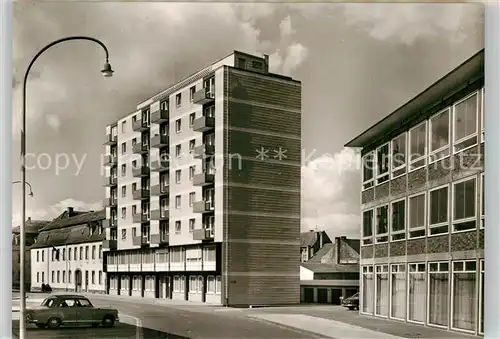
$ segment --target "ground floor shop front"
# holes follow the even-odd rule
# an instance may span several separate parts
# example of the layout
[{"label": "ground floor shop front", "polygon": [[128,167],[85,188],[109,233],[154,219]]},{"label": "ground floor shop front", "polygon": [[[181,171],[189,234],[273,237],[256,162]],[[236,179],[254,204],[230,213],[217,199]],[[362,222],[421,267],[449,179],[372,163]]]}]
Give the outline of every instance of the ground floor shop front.
[{"label": "ground floor shop front", "polygon": [[107,274],[107,293],[115,295],[144,297],[145,298],[165,298],[169,299],[202,302],[213,304],[221,304],[221,276],[205,272],[167,272],[169,273],[155,272],[150,273],[144,272],[137,273],[131,272],[115,272]]},{"label": "ground floor shop front", "polygon": [[406,262],[400,263],[393,262],[385,264],[381,263],[368,264],[364,262],[361,267],[362,276],[361,281],[360,313],[370,315],[430,326],[477,335],[483,335],[484,329],[484,259],[476,259],[437,261]]}]

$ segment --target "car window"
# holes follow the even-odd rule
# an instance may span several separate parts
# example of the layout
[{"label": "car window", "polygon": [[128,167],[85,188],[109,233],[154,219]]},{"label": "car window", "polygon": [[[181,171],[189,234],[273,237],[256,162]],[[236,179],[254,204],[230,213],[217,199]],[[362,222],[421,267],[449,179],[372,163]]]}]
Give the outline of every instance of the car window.
[{"label": "car window", "polygon": [[74,299],[66,299],[62,301],[60,307],[74,307],[76,302],[75,301]]},{"label": "car window", "polygon": [[78,307],[92,307],[91,303],[86,299],[78,299],[76,300],[77,306]]},{"label": "car window", "polygon": [[55,298],[46,298],[41,304],[41,306],[45,306],[50,308],[55,306],[55,300],[56,302]]}]

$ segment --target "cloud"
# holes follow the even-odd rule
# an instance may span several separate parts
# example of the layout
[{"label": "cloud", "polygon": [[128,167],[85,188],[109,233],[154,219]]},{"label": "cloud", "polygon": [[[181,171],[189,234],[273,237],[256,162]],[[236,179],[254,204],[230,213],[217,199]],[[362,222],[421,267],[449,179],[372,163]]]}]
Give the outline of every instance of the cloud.
[{"label": "cloud", "polygon": [[302,168],[302,209],[303,221],[302,225],[303,231],[318,228],[327,231],[333,235],[359,236],[359,201],[348,201],[346,192],[351,190],[359,184],[360,162],[359,153],[352,149],[344,148],[333,155],[324,154],[304,164]]},{"label": "cloud", "polygon": [[[77,211],[97,211],[103,209],[101,201],[90,203],[85,202],[77,200],[70,198],[68,198],[42,209],[31,210],[27,209],[26,213],[26,217],[35,220],[47,220],[49,221],[60,215],[62,213],[69,207],[73,207]],[[13,228],[17,226],[21,223],[22,217],[21,213],[13,213],[12,224]]]}]

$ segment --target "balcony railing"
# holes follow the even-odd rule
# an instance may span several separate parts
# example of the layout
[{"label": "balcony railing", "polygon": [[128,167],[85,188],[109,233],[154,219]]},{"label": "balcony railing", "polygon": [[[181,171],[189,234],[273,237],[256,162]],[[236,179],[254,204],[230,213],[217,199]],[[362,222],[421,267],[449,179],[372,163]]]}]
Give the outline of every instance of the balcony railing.
[{"label": "balcony railing", "polygon": [[168,208],[162,208],[160,209],[151,211],[151,219],[154,220],[158,220],[163,221],[168,219],[169,217],[169,212]]},{"label": "balcony railing", "polygon": [[138,132],[140,132],[148,130],[149,128],[147,121],[137,120],[133,122],[132,127],[133,131]]},{"label": "balcony railing", "polygon": [[151,234],[151,243],[154,244],[168,244],[169,242],[169,234],[164,233],[161,233],[157,234]]},{"label": "balcony railing", "polygon": [[196,158],[202,158],[206,156],[210,156],[214,154],[215,152],[215,146],[210,144],[202,144],[202,145],[194,147],[193,152],[193,157]]},{"label": "balcony railing", "polygon": [[104,221],[103,219],[102,226],[104,228],[116,228],[118,224],[117,219],[105,219]]},{"label": "balcony railing", "polygon": [[117,156],[113,155],[109,155],[105,157],[104,162],[104,166],[113,166],[117,164]]},{"label": "balcony railing", "polygon": [[158,196],[167,195],[169,192],[169,186],[160,184],[161,185],[155,185],[151,187],[151,195],[154,196]]},{"label": "balcony railing", "polygon": [[210,201],[202,200],[203,201],[198,201],[194,202],[192,207],[193,209],[193,213],[208,213],[213,211],[213,207],[210,205],[212,205]]},{"label": "balcony railing", "polygon": [[167,135],[155,135],[151,140],[151,147],[154,148],[159,148],[168,146],[169,142],[169,136]]},{"label": "balcony railing", "polygon": [[133,213],[133,223],[145,223],[149,222],[150,219],[148,214],[139,213],[135,213],[134,215]]},{"label": "balcony railing", "polygon": [[116,144],[118,140],[118,135],[106,134],[104,144],[110,146]]},{"label": "balcony railing", "polygon": [[115,207],[117,204],[117,198],[115,197],[108,197],[103,200],[103,206],[104,208],[111,207]]},{"label": "balcony railing", "polygon": [[215,128],[215,118],[213,117],[204,116],[194,120],[193,123],[192,129],[195,131],[201,132],[205,132]]},{"label": "balcony railing", "polygon": [[214,238],[214,233],[213,228],[205,228],[201,229],[197,229],[193,231],[193,240],[199,240],[203,241],[210,240]]},{"label": "balcony railing", "polygon": [[167,122],[169,119],[169,114],[167,110],[163,110],[161,109],[152,113],[151,112],[150,119],[151,123],[159,124],[162,123]]},{"label": "balcony railing", "polygon": [[215,179],[215,175],[214,174],[210,174],[207,172],[203,172],[201,173],[195,174],[193,178],[193,185],[196,186],[201,186],[213,184]]},{"label": "balcony railing", "polygon": [[149,199],[150,195],[150,191],[146,189],[142,188],[140,188],[133,191],[132,194],[134,200],[140,200]]},{"label": "balcony railing", "polygon": [[103,186],[109,187],[116,186],[117,184],[117,177],[115,176],[105,176],[103,182]]},{"label": "balcony railing", "polygon": [[149,150],[149,146],[146,144],[141,143],[137,143],[133,145],[132,150],[133,154],[143,154],[148,152]]},{"label": "balcony railing", "polygon": [[210,91],[205,88],[204,88],[195,92],[193,96],[193,103],[202,105],[210,102],[214,101],[214,97],[215,97],[213,89]]},{"label": "balcony railing", "polygon": [[133,177],[142,177],[149,176],[150,172],[150,171],[149,167],[145,166],[140,166],[142,167],[134,168],[132,169],[132,173]]},{"label": "balcony railing", "polygon": [[140,235],[142,236],[137,236],[133,237],[133,246],[143,246],[149,244],[149,241],[147,236],[144,236]]},{"label": "balcony railing", "polygon": [[158,172],[163,172],[169,170],[169,161],[167,160],[156,160],[151,163],[151,171]]},{"label": "balcony railing", "polygon": [[113,250],[117,249],[117,240],[103,240],[102,245],[104,250],[105,249]]}]

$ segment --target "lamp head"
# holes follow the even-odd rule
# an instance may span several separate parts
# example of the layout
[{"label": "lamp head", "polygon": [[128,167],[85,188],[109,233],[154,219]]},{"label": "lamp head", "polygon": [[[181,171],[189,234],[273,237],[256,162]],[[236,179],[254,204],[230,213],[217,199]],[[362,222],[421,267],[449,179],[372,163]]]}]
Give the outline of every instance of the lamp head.
[{"label": "lamp head", "polygon": [[31,191],[29,194],[30,197],[33,197],[34,195],[35,194]]},{"label": "lamp head", "polygon": [[112,77],[112,76],[114,72],[111,67],[110,63],[108,62],[107,61],[104,65],[103,69],[101,71],[104,77]]}]

